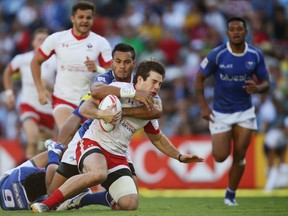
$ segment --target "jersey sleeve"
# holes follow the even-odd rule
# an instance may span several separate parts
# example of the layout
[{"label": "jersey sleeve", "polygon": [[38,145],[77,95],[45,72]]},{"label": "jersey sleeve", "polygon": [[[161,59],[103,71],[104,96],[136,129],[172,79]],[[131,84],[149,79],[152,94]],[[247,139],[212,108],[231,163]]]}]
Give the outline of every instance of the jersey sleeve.
[{"label": "jersey sleeve", "polygon": [[101,46],[101,51],[98,57],[98,59],[100,66],[105,67],[109,66],[111,64],[112,58],[112,54],[111,56],[112,50],[112,49],[108,41],[104,38],[102,38],[103,40]]},{"label": "jersey sleeve", "polygon": [[36,165],[30,160],[28,160],[24,162],[18,166],[12,169],[6,171],[3,175],[9,175],[15,170],[19,169],[23,167],[36,167]]},{"label": "jersey sleeve", "polygon": [[55,52],[55,48],[59,33],[55,33],[51,35],[46,38],[38,50],[42,56],[46,59],[53,55]]},{"label": "jersey sleeve", "polygon": [[11,61],[9,65],[10,69],[14,72],[18,72],[19,69],[22,64],[22,60],[21,55],[16,55]]},{"label": "jersey sleeve", "polygon": [[144,127],[144,131],[147,133],[152,134],[158,134],[160,133],[160,129],[158,120],[151,120],[153,121],[149,121]]},{"label": "jersey sleeve", "polygon": [[259,51],[258,50],[259,60],[259,61],[256,68],[256,74],[255,74],[258,79],[261,80],[267,79],[269,76],[269,75],[264,59],[263,54]]},{"label": "jersey sleeve", "polygon": [[212,75],[212,74],[215,70],[216,66],[216,59],[214,51],[211,51],[208,55],[208,56],[203,59],[200,65],[200,70],[205,76],[209,76]]},{"label": "jersey sleeve", "polygon": [[97,83],[102,83],[107,85],[113,82],[114,78],[114,77],[111,70],[103,74],[98,75],[95,79],[94,82]]}]

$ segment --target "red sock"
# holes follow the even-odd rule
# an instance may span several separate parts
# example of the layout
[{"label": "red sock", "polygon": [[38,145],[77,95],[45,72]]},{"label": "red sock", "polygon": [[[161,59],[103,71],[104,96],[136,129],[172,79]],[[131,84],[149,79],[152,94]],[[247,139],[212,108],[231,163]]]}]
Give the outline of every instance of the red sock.
[{"label": "red sock", "polygon": [[51,209],[52,209],[57,205],[63,202],[64,201],[64,197],[62,193],[58,188],[57,190],[55,190],[49,198],[42,202],[42,203],[46,205]]}]

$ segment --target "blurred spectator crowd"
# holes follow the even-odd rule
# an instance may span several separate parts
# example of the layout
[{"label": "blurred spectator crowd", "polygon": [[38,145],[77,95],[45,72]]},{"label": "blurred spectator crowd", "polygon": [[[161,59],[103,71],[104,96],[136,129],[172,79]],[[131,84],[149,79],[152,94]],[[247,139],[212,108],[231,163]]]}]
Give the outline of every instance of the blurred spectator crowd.
[{"label": "blurred spectator crowd", "polygon": [[[166,66],[167,77],[161,91],[161,96],[163,103],[164,113],[160,121],[162,129],[168,136],[175,135],[181,135],[209,134],[208,123],[201,118],[194,91],[193,80],[202,59],[213,48],[226,41],[226,19],[231,16],[240,16],[245,18],[248,23],[249,35],[246,40],[263,51],[271,77],[271,90],[269,94],[252,96],[258,113],[259,133],[264,133],[272,127],[277,127],[288,113],[288,0],[172,0],[92,0],[96,6],[97,12],[92,30],[108,39],[112,47],[119,42],[128,43],[135,48],[138,62],[148,58],[158,59]],[[75,0],[0,0],[0,90],[3,91],[3,71],[8,62],[17,54],[30,50],[31,33],[38,27],[47,27],[53,32],[70,28],[70,12]],[[0,137],[11,138],[17,138],[21,135],[17,115],[17,110],[7,110],[0,99]],[[205,93],[208,98],[213,99],[212,80],[208,80]],[[15,82],[15,89],[21,89],[20,83]]]}]

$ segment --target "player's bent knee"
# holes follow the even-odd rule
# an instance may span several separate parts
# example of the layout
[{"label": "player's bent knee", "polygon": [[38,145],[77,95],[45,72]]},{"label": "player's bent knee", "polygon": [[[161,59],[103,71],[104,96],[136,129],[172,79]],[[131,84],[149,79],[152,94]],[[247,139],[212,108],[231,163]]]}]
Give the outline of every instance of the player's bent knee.
[{"label": "player's bent knee", "polygon": [[213,149],[212,152],[213,157],[216,162],[221,162],[225,161],[230,154],[230,151],[222,151],[224,150],[220,151],[216,149]]},{"label": "player's bent knee", "polygon": [[120,208],[122,210],[137,210],[138,208],[138,195],[136,194],[133,194],[129,195],[119,198],[118,202],[117,203],[117,204]]},{"label": "player's bent knee", "polygon": [[121,210],[136,210],[138,207],[138,194],[137,189],[133,180],[130,176],[123,176],[119,178],[114,182],[113,182],[109,188],[109,192],[110,194],[117,203]]},{"label": "player's bent knee", "polygon": [[213,154],[214,160],[217,162],[222,162],[226,160],[228,156],[229,155],[221,155]]}]

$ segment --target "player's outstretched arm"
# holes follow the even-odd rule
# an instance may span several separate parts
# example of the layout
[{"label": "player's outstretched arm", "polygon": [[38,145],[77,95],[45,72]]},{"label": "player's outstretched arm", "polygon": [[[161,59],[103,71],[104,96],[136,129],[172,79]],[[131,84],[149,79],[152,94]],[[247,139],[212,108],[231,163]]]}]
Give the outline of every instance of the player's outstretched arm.
[{"label": "player's outstretched arm", "polygon": [[172,158],[176,159],[180,162],[184,163],[199,162],[203,162],[204,160],[203,158],[196,155],[190,154],[181,154],[175,147],[169,139],[161,132],[158,134],[152,134],[146,133],[148,137],[154,146],[162,152],[168,156]]}]

